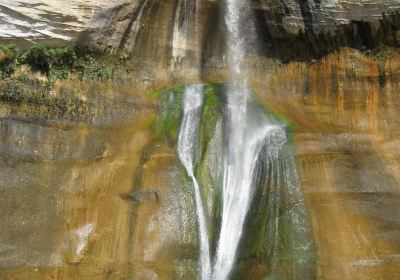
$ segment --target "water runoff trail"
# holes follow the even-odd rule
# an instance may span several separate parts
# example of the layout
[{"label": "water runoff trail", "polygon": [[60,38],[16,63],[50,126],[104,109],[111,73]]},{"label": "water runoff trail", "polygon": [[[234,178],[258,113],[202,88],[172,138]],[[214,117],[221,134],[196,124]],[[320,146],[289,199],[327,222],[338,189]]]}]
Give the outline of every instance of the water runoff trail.
[{"label": "water runoff trail", "polygon": [[206,221],[202,199],[199,185],[194,173],[195,156],[198,149],[198,134],[200,123],[203,101],[204,97],[202,85],[191,85],[186,87],[184,94],[183,105],[183,115],[181,123],[181,128],[178,137],[178,154],[180,159],[193,183],[198,224],[200,247],[200,257],[201,279],[205,280],[210,279],[211,269],[209,243]]},{"label": "water runoff trail", "polygon": [[[268,182],[283,180],[286,184],[298,189],[291,191],[299,193],[300,189],[289,183],[291,170],[284,170],[290,168],[295,170],[295,164],[289,164],[284,149],[287,142],[286,133],[283,127],[272,117],[265,114],[263,110],[252,101],[247,79],[247,71],[245,63],[245,58],[248,46],[249,37],[254,35],[249,8],[244,0],[226,0],[225,17],[225,22],[227,29],[227,37],[226,56],[230,73],[230,79],[226,87],[227,102],[224,115],[224,129],[225,133],[224,150],[224,166],[222,188],[222,216],[218,241],[215,256],[210,256],[210,248],[207,230],[207,214],[204,208],[199,184],[194,173],[195,154],[198,150],[198,132],[201,120],[202,105],[204,96],[202,85],[193,85],[187,86],[184,92],[183,113],[178,140],[178,155],[192,181],[194,189],[200,248],[200,259],[199,264],[200,276],[201,280],[224,280],[229,278],[235,264],[239,243],[240,243],[247,214],[251,205],[253,196],[261,176]],[[273,221],[275,241],[270,243],[277,247],[279,219]],[[260,176],[261,165],[268,171],[268,175]],[[278,248],[271,248],[273,258],[277,258]],[[271,210],[279,209],[275,206]]]}]

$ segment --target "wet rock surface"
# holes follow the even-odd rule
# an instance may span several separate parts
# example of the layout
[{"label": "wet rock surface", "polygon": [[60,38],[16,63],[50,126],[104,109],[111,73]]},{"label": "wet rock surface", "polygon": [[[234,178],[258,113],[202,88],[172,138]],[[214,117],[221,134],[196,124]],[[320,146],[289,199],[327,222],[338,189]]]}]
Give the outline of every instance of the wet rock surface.
[{"label": "wet rock surface", "polygon": [[[350,279],[355,275],[367,279],[393,279],[398,272],[400,224],[397,216],[399,195],[398,168],[398,118],[395,112],[398,102],[399,74],[396,59],[381,61],[368,58],[353,50],[345,50],[326,57],[322,60],[308,66],[301,63],[293,64],[272,77],[271,86],[264,94],[269,105],[273,103],[295,124],[294,142],[296,157],[306,201],[313,224],[314,238],[318,246],[317,272],[316,279]],[[380,83],[380,73],[391,73],[384,83]],[[295,72],[299,79],[292,79]]]},{"label": "wet rock surface", "polygon": [[[175,44],[186,57],[173,57],[173,35],[178,1],[111,1],[94,4],[89,1],[70,1],[69,11],[61,10],[58,1],[0,1],[2,25],[15,32],[0,36],[6,40],[68,40],[82,36],[79,43],[106,53],[118,54],[127,64],[127,73],[138,79],[142,85],[83,85],[76,83],[64,85],[77,91],[24,90],[33,95],[19,96],[17,100],[0,92],[0,214],[0,279],[193,279],[197,272],[198,245],[192,189],[179,164],[173,143],[159,139],[154,124],[162,109],[149,94],[143,94],[139,88],[158,87],[175,83],[188,83],[201,77],[209,81],[224,81],[223,27],[219,21],[221,10],[216,1],[202,1],[199,11],[200,37],[194,38],[195,25],[189,28],[188,42]],[[261,51],[255,49],[248,61],[254,69],[250,79],[259,100],[284,116],[293,126],[293,147],[307,209],[310,215],[316,254],[315,260],[303,266],[316,274],[306,274],[311,279],[373,279],[395,279],[400,272],[400,219],[399,159],[400,151],[399,131],[400,56],[397,49],[368,55],[365,50],[382,42],[391,46],[399,46],[398,1],[272,1],[253,2],[258,32],[263,39]],[[262,280],[271,268],[252,259],[254,254],[251,250],[237,275]],[[209,135],[212,140],[204,149],[206,166],[222,165],[216,157],[223,136]],[[201,172],[204,190],[212,194],[212,184],[219,172],[216,168]],[[293,267],[281,262],[280,275],[290,275]],[[344,45],[364,50],[346,49],[335,50]],[[15,18],[22,18],[25,25],[18,24]],[[194,17],[194,6],[187,16]],[[207,201],[209,209],[218,207]],[[211,218],[217,224],[219,216]],[[52,32],[39,32],[43,28]]]},{"label": "wet rock surface", "polygon": [[[169,142],[156,140],[151,120],[158,110],[152,102],[122,89],[114,92],[114,105],[117,109],[119,96],[124,93],[122,100],[147,105],[147,110],[129,110],[106,117],[107,123],[75,121],[70,120],[67,127],[60,126],[39,117],[42,111],[33,105],[2,103],[1,174],[1,227],[8,233],[1,236],[1,264],[0,275],[5,279],[41,279],[48,277],[58,279],[156,279],[192,279],[196,273],[198,250],[192,188],[182,172],[174,146]],[[348,49],[330,55],[313,64],[293,63],[276,68],[276,73],[269,76],[269,86],[253,80],[261,101],[282,113],[294,125],[293,145],[306,205],[311,218],[312,232],[316,253],[315,260],[300,267],[316,271],[306,277],[320,279],[353,279],[355,274],[367,279],[391,279],[399,273],[399,250],[400,222],[397,216],[400,194],[398,187],[399,124],[396,109],[400,101],[395,93],[400,89],[398,56],[387,60],[378,60]],[[252,279],[262,279],[268,272],[268,266],[260,265],[245,253],[239,275],[251,275]],[[289,275],[292,268],[282,264],[280,274]],[[214,139],[207,150],[214,151],[218,141]],[[96,116],[101,119],[107,111],[99,109]],[[206,172],[199,175],[207,186]],[[214,162],[207,151],[207,164]],[[29,116],[37,116],[28,123]],[[121,123],[121,116],[127,122]]]}]

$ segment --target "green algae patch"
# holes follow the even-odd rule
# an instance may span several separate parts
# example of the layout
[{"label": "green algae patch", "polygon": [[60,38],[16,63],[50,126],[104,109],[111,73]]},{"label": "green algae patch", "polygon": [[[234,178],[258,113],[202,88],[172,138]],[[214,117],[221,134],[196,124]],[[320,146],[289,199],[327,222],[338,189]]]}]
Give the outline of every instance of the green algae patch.
[{"label": "green algae patch", "polygon": [[176,86],[169,88],[155,91],[151,91],[150,94],[153,97],[157,99],[159,108],[159,114],[155,121],[154,128],[156,132],[157,137],[176,144],[178,136],[180,124],[182,113],[182,108],[183,94],[184,86]]},{"label": "green algae patch", "polygon": [[[177,143],[182,114],[182,106],[185,87],[184,85],[177,85],[166,89],[154,90],[150,90],[149,95],[157,100],[159,108],[159,115],[155,122],[154,126],[157,136],[175,144]],[[219,84],[204,84],[204,98],[199,135],[203,152],[204,148],[213,135],[216,122],[221,113],[221,88]]]}]

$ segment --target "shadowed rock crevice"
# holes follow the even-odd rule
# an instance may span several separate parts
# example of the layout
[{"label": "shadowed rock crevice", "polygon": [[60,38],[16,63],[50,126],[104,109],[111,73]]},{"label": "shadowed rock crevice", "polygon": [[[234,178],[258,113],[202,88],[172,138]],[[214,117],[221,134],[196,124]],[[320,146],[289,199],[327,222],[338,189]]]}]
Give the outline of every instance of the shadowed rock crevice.
[{"label": "shadowed rock crevice", "polygon": [[[375,22],[352,20],[351,23],[338,25],[334,31],[323,31],[316,33],[311,29],[299,30],[297,34],[285,33],[281,33],[276,37],[274,29],[270,28],[265,21],[263,11],[256,11],[255,16],[257,20],[257,30],[262,40],[262,51],[265,56],[273,58],[278,58],[284,62],[297,61],[309,61],[320,58],[343,47],[349,47],[361,50],[363,51],[381,46],[400,47],[400,13],[395,13],[388,15],[383,15],[383,18]],[[284,29],[281,26],[280,30]]]}]

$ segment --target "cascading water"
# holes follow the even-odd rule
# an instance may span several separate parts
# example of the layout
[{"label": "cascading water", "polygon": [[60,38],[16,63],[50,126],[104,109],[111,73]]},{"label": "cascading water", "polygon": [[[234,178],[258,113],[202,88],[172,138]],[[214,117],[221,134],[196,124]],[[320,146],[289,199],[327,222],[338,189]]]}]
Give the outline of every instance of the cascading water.
[{"label": "cascading water", "polygon": [[178,138],[178,154],[180,159],[193,183],[198,224],[200,244],[200,263],[201,279],[209,279],[211,271],[210,264],[210,255],[209,244],[206,221],[200,189],[198,182],[194,174],[194,170],[195,156],[197,147],[198,131],[201,116],[203,99],[204,97],[202,85],[192,85],[186,87],[184,94],[183,109],[183,115]]},{"label": "cascading water", "polygon": [[263,185],[263,192],[268,193],[267,200],[257,201],[266,205],[267,228],[268,260],[272,275],[276,276],[280,253],[279,244],[282,220],[280,220],[283,197],[292,203],[292,207],[286,213],[282,223],[291,224],[293,237],[290,244],[290,253],[297,258],[298,263],[305,263],[303,256],[309,252],[310,246],[304,238],[308,233],[304,205],[293,156],[288,151],[286,132],[283,126],[271,116],[266,115],[264,111],[252,101],[247,79],[245,60],[247,45],[252,39],[254,28],[246,2],[241,0],[226,0],[225,22],[227,27],[227,57],[230,74],[230,80],[225,88],[227,99],[223,116],[225,136],[223,175],[221,194],[222,206],[221,223],[215,256],[211,263],[209,239],[207,232],[206,216],[199,185],[194,172],[195,155],[198,143],[199,130],[202,111],[203,90],[200,85],[187,86],[184,93],[183,115],[178,142],[178,154],[193,183],[199,232],[200,248],[200,274],[202,280],[223,280],[228,279],[234,267],[237,258],[239,244],[241,241],[247,216],[251,206],[254,194],[260,192]]},{"label": "cascading water", "polygon": [[214,279],[222,280],[227,279],[234,265],[238,246],[240,241],[246,216],[251,202],[257,170],[257,164],[264,146],[268,143],[267,151],[281,150],[286,140],[285,132],[281,127],[267,119],[261,110],[257,110],[251,103],[246,77],[246,70],[244,66],[244,62],[246,51],[246,42],[252,33],[253,26],[247,14],[245,2],[240,0],[227,0],[225,19],[228,32],[227,47],[227,56],[231,77],[227,93],[228,98],[227,123],[227,148],[225,158],[225,166],[223,188],[223,211],[221,228],[213,274]]},{"label": "cascading water", "polygon": [[[217,251],[216,259],[213,267],[211,261],[205,209],[203,203],[199,184],[195,174],[194,167],[197,159],[199,131],[204,94],[202,85],[190,85],[185,88],[183,103],[183,114],[178,139],[178,155],[192,181],[194,191],[199,234],[200,252],[200,274],[202,280],[216,279],[214,280],[227,279],[233,267],[246,216],[250,205],[254,186],[258,183],[260,176],[259,171],[261,165],[265,166],[271,178],[279,177],[280,168],[273,168],[282,159],[282,152],[287,141],[284,129],[273,118],[268,118],[260,108],[250,100],[246,100],[246,110],[240,111],[242,103],[234,103],[238,100],[234,99],[228,105],[225,125],[228,132],[226,140],[228,144],[225,154],[223,185],[223,207],[221,228]],[[247,89],[239,87],[241,91]],[[276,256],[277,251],[272,248]]]}]

